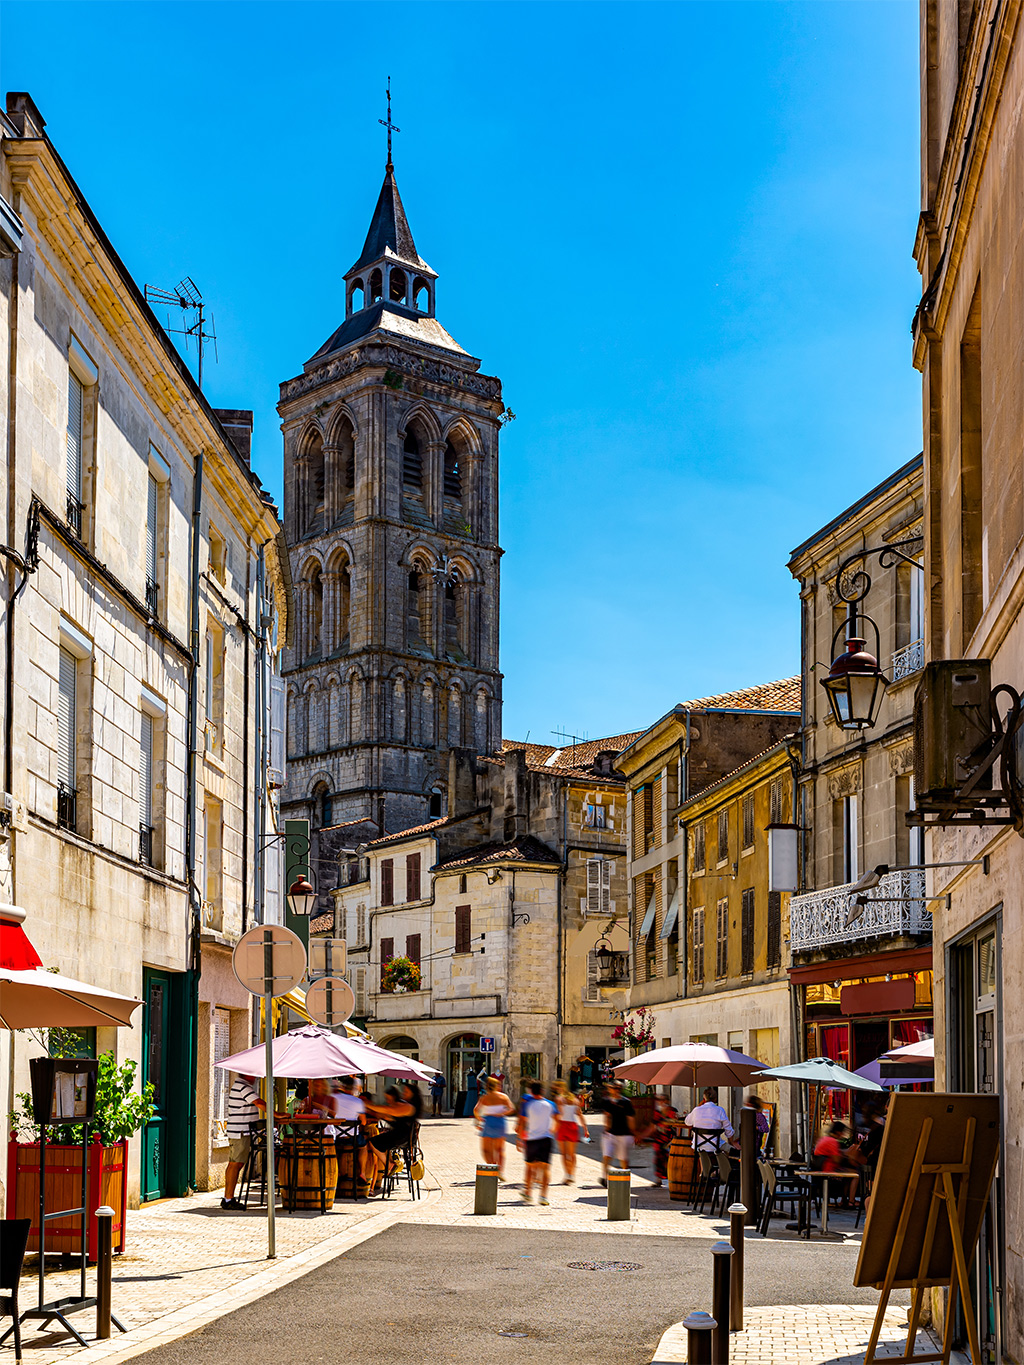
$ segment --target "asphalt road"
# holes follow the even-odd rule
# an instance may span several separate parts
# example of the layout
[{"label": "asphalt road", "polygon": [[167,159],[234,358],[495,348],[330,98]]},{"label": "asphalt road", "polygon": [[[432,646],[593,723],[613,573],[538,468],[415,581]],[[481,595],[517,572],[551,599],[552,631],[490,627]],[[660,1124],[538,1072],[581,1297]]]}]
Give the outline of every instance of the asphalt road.
[{"label": "asphalt road", "polygon": [[[711,1242],[706,1239],[400,1224],[392,1227],[308,1275],[185,1338],[136,1358],[147,1365],[260,1365],[283,1362],[299,1365],[410,1365],[423,1362],[463,1365],[648,1365],[663,1331],[693,1308],[711,1308]],[[829,1243],[775,1243],[755,1238],[746,1242],[746,1303],[756,1305],[878,1301],[874,1291],[852,1288],[856,1247]],[[639,1270],[572,1270],[568,1262],[590,1260],[636,1262]]]}]

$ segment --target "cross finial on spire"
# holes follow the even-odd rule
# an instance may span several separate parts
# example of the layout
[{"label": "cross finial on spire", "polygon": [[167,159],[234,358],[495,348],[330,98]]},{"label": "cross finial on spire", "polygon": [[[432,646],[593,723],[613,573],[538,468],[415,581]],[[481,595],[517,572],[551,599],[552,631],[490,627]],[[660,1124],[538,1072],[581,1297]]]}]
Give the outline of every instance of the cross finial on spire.
[{"label": "cross finial on spire", "polygon": [[388,76],[387,85],[387,120],[377,120],[383,126],[387,127],[387,170],[393,170],[392,155],[392,132],[402,132],[391,120],[391,101],[390,76]]}]

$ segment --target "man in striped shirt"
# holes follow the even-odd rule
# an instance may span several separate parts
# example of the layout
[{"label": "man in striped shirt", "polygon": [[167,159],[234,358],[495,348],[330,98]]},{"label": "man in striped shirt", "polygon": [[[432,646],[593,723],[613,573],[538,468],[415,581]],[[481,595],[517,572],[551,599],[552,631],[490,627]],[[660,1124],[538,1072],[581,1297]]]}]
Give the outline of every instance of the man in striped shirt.
[{"label": "man in striped shirt", "polygon": [[249,1156],[251,1146],[250,1125],[257,1120],[266,1107],[253,1088],[255,1078],[237,1075],[228,1094],[227,1132],[229,1143],[229,1159],[227,1164],[225,1180],[225,1195],[221,1200],[221,1209],[239,1210],[243,1207],[234,1196],[237,1180]]}]

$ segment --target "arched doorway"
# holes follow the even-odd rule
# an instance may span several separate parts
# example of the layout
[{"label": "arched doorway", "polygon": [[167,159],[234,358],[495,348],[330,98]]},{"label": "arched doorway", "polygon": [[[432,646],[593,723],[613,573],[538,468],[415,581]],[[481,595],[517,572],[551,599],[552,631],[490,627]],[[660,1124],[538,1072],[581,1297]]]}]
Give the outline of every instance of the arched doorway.
[{"label": "arched doorway", "polygon": [[399,1035],[380,1044],[390,1051],[407,1057],[415,1061],[419,1060],[419,1049],[417,1041],[408,1035]]},{"label": "arched doorway", "polygon": [[[480,1034],[462,1034],[450,1040],[447,1048],[446,1071],[449,1101],[454,1107],[460,1094],[467,1091],[469,1087],[469,1077],[476,1074],[485,1063],[485,1056],[479,1049]],[[456,1107],[456,1115],[461,1111]]]}]

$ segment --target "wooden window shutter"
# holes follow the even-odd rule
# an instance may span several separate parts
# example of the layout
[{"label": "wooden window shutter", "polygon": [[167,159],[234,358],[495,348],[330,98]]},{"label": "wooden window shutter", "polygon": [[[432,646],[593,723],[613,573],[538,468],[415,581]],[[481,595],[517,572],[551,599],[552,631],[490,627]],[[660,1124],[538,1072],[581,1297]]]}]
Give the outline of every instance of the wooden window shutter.
[{"label": "wooden window shutter", "polygon": [[781,892],[769,892],[768,897],[767,932],[767,964],[769,968],[781,966]]},{"label": "wooden window shutter", "polygon": [[587,915],[596,915],[600,913],[601,907],[601,876],[602,860],[595,858],[587,859],[586,866],[587,892]]},{"label": "wooden window shutter", "polygon": [[356,910],[356,943],[363,946],[366,942],[366,910],[365,905],[360,904]]},{"label": "wooden window shutter", "polygon": [[153,826],[153,718],[143,711],[141,717],[139,788],[139,826],[147,830]]},{"label": "wooden window shutter", "polygon": [[742,803],[742,831],[743,849],[753,848],[754,842],[755,810],[754,803],[754,796],[752,793],[745,796]]},{"label": "wooden window shutter", "polygon": [[365,983],[366,973],[365,968],[356,968],[354,972],[354,991],[356,1003],[356,1014],[365,1015],[366,1011],[366,987]]},{"label": "wooden window shutter", "polygon": [[157,580],[158,526],[158,481],[151,473],[148,478],[146,537],[146,569],[147,579],[154,584]]},{"label": "wooden window shutter", "polygon": [[587,956],[587,973],[585,995],[587,1001],[600,1001],[599,980],[599,969],[596,951],[590,951]]},{"label": "wooden window shutter", "polygon": [[610,860],[606,859],[600,861],[600,875],[601,879],[600,896],[600,908],[603,915],[610,914],[611,903],[610,898],[612,875],[614,863]]},{"label": "wooden window shutter", "polygon": [[421,935],[418,933],[406,937],[406,957],[412,962],[419,965],[421,961]]},{"label": "wooden window shutter", "polygon": [[58,780],[68,791],[75,791],[76,785],[77,660],[68,651],[61,649],[59,653],[58,732]]},{"label": "wooden window shutter", "polygon": [[729,831],[728,810],[721,810],[718,815],[717,850],[717,862],[727,861],[729,854]]},{"label": "wooden window shutter", "polygon": [[466,905],[455,907],[455,953],[469,953],[471,949],[471,906]]},{"label": "wooden window shutter", "polygon": [[717,903],[716,966],[716,978],[722,978],[728,975],[728,932],[729,924],[728,920],[729,904],[727,898]]},{"label": "wooden window shutter", "polygon": [[695,983],[703,983],[704,977],[705,912],[702,907],[694,908],[692,931],[692,975]]},{"label": "wooden window shutter", "polygon": [[69,369],[68,400],[67,452],[66,486],[68,495],[77,502],[81,503],[84,412],[84,386],[75,373]]},{"label": "wooden window shutter", "polygon": [[705,867],[705,824],[701,822],[694,827],[693,863],[695,872],[702,872]]},{"label": "wooden window shutter", "polygon": [[417,852],[407,856],[406,863],[406,901],[414,901],[421,899],[421,854]]},{"label": "wooden window shutter", "polygon": [[380,940],[381,961],[382,965],[395,957],[394,948],[394,937],[387,937]]},{"label": "wooden window shutter", "polygon": [[394,904],[394,862],[391,858],[380,861],[380,902],[382,906],[390,906]]},{"label": "wooden window shutter", "polygon": [[746,974],[752,974],[754,970],[755,922],[755,892],[753,888],[747,888],[742,892],[741,915],[741,973]]}]

